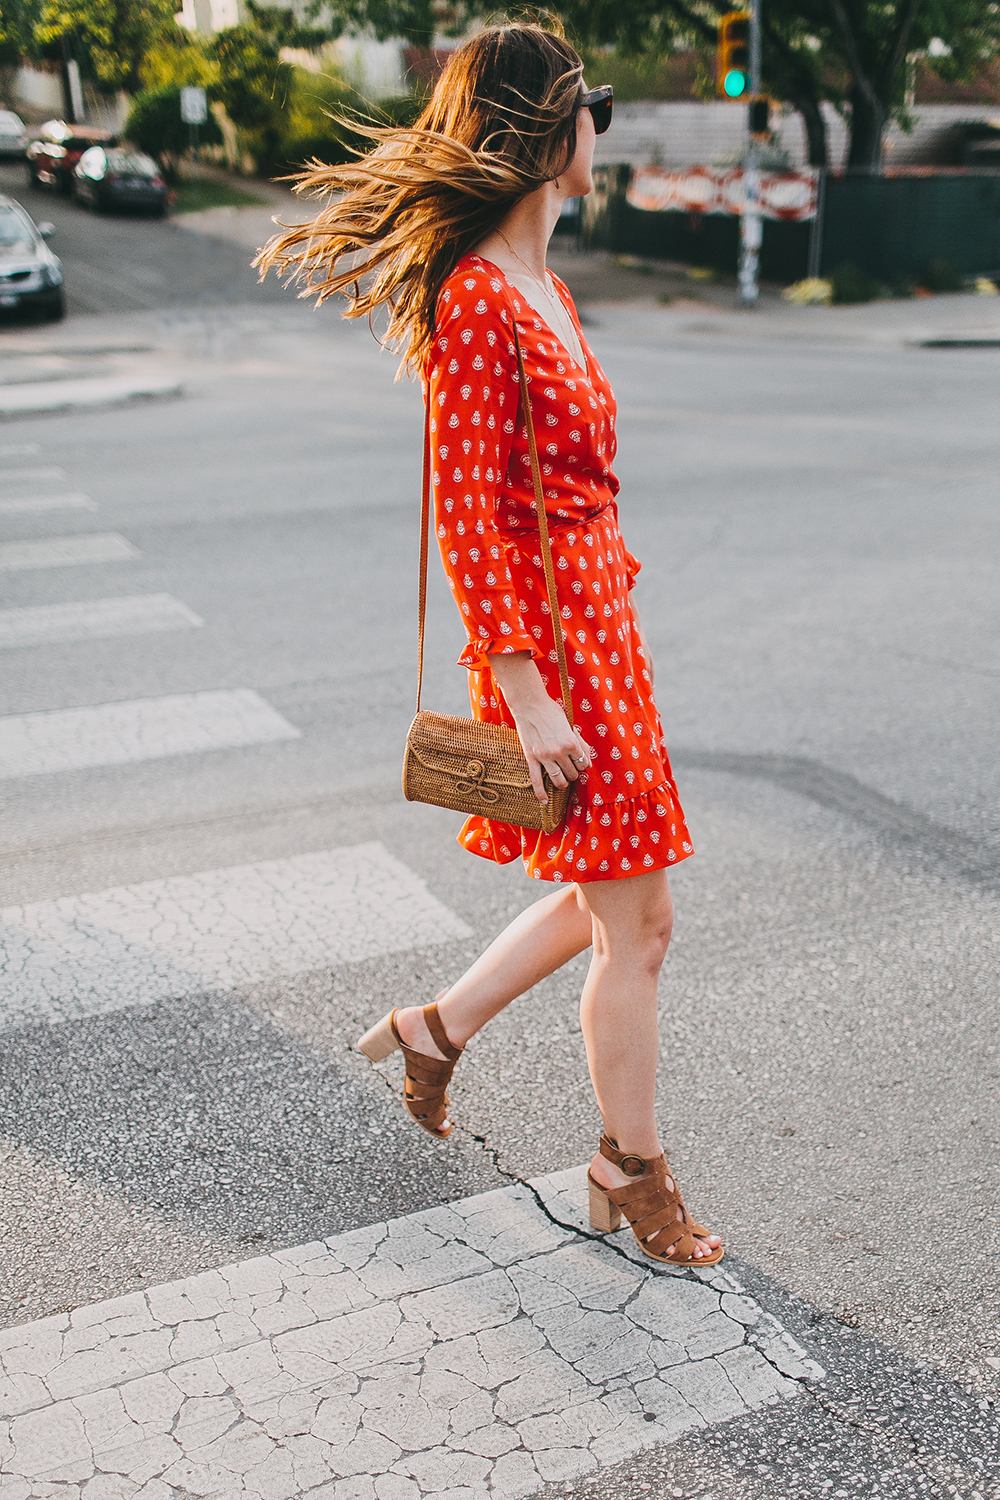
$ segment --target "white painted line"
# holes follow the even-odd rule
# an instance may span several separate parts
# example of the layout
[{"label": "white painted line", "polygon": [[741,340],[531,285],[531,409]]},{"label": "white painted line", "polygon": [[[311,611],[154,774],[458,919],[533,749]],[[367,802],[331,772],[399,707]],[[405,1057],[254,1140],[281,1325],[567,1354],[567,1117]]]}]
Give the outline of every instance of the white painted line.
[{"label": "white painted line", "polygon": [[5,482],[29,480],[64,480],[66,476],[65,471],[58,467],[44,467],[42,468],[27,468],[7,470],[0,470],[0,482]]},{"label": "white painted line", "polygon": [[362,845],[179,877],[0,911],[0,1028],[37,1020],[58,1021],[287,975],[468,938],[471,930],[428,891],[423,881],[376,842]]},{"label": "white painted line", "polygon": [[32,411],[53,411],[73,407],[111,404],[139,397],[165,396],[179,393],[182,387],[179,378],[165,375],[113,377],[0,386],[0,415],[11,415]]},{"label": "white painted line", "polygon": [[160,757],[300,738],[300,732],[255,692],[247,689],[212,691],[114,703],[78,709],[51,710],[0,718],[0,779],[148,760]]},{"label": "white painted line", "polygon": [[39,444],[33,443],[0,445],[0,460],[14,457],[26,457],[39,453]]},{"label": "white painted line", "polygon": [[[338,1500],[418,1500],[422,1497],[519,1500],[553,1481],[568,1483],[631,1456],[789,1398],[824,1373],[722,1267],[685,1275],[630,1261],[551,1222],[526,1187],[517,1185],[208,1272],[0,1333],[6,1416],[4,1467],[13,1500],[46,1500],[68,1483],[141,1496],[153,1475],[157,1492],[280,1500],[309,1493]],[[583,1168],[535,1180],[543,1201],[555,1193],[583,1205],[587,1187]]]},{"label": "white painted line", "polygon": [[131,560],[140,556],[140,551],[118,533],[105,533],[62,537],[0,544],[0,571],[24,570],[115,561]]},{"label": "white painted line", "polygon": [[17,608],[0,611],[0,649],[175,630],[202,626],[205,622],[185,605],[168,594],[127,596],[72,603]]},{"label": "white painted line", "polygon": [[21,497],[10,498],[0,501],[0,515],[27,512],[42,512],[65,509],[85,509],[93,512],[98,508],[87,494],[71,492],[62,495]]}]

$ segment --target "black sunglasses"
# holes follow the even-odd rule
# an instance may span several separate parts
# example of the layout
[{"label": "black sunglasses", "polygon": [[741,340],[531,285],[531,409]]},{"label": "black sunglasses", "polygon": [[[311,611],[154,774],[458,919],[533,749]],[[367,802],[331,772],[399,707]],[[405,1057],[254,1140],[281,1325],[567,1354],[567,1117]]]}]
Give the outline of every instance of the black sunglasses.
[{"label": "black sunglasses", "polygon": [[583,93],[579,106],[587,108],[591,111],[596,134],[600,135],[606,132],[611,125],[613,106],[613,86],[605,85]]}]

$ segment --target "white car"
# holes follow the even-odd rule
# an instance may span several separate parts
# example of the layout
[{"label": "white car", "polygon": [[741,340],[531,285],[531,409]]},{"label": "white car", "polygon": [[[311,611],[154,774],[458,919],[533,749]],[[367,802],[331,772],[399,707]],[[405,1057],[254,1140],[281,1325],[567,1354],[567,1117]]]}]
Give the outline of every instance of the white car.
[{"label": "white car", "polygon": [[20,204],[8,197],[0,195],[0,313],[32,310],[52,320],[62,319],[65,309],[62,268],[60,261],[47,246],[46,241],[54,231],[54,226],[47,222],[36,225]]},{"label": "white car", "polygon": [[28,138],[24,124],[15,113],[0,109],[0,158],[23,158],[28,144]]}]

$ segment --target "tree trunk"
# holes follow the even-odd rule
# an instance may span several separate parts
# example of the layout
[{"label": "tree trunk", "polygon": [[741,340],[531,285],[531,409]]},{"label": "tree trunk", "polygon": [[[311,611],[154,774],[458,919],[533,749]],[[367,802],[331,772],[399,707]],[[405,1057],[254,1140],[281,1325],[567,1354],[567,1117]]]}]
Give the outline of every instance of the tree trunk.
[{"label": "tree trunk", "polygon": [[795,96],[790,100],[802,118],[806,134],[808,150],[808,164],[813,167],[824,168],[829,167],[828,133],[826,120],[823,115],[818,101],[813,96]]},{"label": "tree trunk", "polygon": [[863,88],[855,84],[850,93],[851,111],[850,144],[847,165],[848,170],[877,174],[881,172],[883,156],[883,140],[887,122],[887,111],[871,87]]}]

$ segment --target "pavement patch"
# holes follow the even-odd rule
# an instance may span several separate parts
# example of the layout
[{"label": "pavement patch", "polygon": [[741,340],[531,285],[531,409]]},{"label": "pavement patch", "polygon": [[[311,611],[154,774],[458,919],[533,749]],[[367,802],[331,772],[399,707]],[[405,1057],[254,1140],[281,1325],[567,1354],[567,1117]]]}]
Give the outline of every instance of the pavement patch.
[{"label": "pavement patch", "polygon": [[21,384],[0,385],[0,416],[17,416],[33,412],[57,411],[69,408],[115,404],[137,398],[180,394],[182,388],[180,379],[167,375],[147,375],[44,381]]},{"label": "pavement patch", "polygon": [[9,498],[0,501],[0,515],[28,513],[40,513],[65,509],[79,509],[94,511],[98,508],[95,503],[88,495],[78,492],[71,492],[61,495],[28,496]]},{"label": "pavement patch", "polygon": [[156,759],[167,756],[296,739],[301,733],[253,690],[243,689],[200,692],[114,703],[76,709],[48,710],[0,718],[0,780],[4,779]]},{"label": "pavement patch", "polygon": [[38,1020],[63,1020],[240,985],[468,938],[471,929],[431,894],[423,880],[376,842],[345,848],[159,880],[98,893],[5,909],[0,914],[0,968],[6,988],[0,1027]]},{"label": "pavement patch", "polygon": [[219,1498],[241,1495],[249,1469],[261,1496],[289,1496],[342,1480],[355,1500],[419,1500],[420,1494],[525,1497],[550,1480],[569,1481],[641,1451],[789,1398],[823,1373],[722,1267],[674,1273],[574,1230],[586,1195],[583,1168],[494,1191],[41,1320],[0,1334],[4,1470],[13,1500],[40,1500],[58,1486],[113,1472],[129,1487],[153,1482]]},{"label": "pavement patch", "polygon": [[17,571],[130,560],[140,557],[140,551],[116,532],[12,542],[0,545],[0,571]]},{"label": "pavement patch", "polygon": [[169,594],[124,596],[62,604],[21,607],[0,611],[0,649],[158,632],[199,627],[205,623],[195,612]]}]

